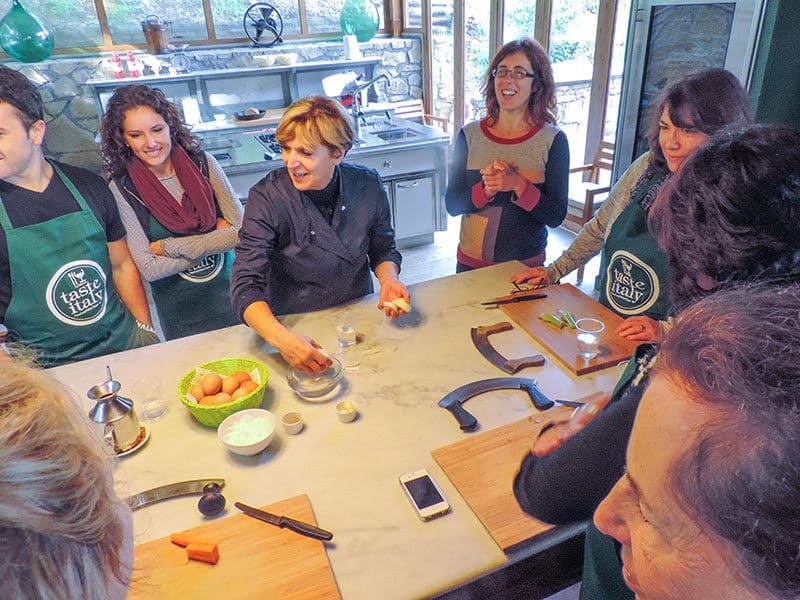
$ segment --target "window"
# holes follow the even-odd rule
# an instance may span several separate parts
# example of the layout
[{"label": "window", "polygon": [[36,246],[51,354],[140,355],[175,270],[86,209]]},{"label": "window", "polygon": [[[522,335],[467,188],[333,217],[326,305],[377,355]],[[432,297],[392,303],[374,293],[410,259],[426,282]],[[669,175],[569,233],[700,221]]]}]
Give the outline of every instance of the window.
[{"label": "window", "polygon": [[[217,39],[239,39],[245,36],[243,28],[243,17],[247,4],[242,0],[210,0],[210,4]],[[283,25],[283,36],[289,36],[301,34],[301,24],[299,8],[297,0],[270,0],[269,3],[279,12]]]},{"label": "window", "polygon": [[421,0],[408,0],[405,2],[404,13],[404,29],[422,29],[422,4]]},{"label": "window", "polygon": [[24,5],[27,11],[36,16],[50,27],[53,31],[57,48],[74,48],[103,46],[104,40],[93,0],[26,0]]},{"label": "window", "polygon": [[504,7],[505,14],[504,19],[503,43],[526,37],[534,38],[536,0],[505,0]]},{"label": "window", "polygon": [[[171,21],[170,41],[175,43],[248,41],[243,26],[243,16],[248,6],[257,0],[25,0],[25,8],[53,29],[57,50],[71,49],[84,51],[134,45],[145,46],[145,39],[141,24],[150,16],[157,16],[163,21]],[[265,0],[278,11],[283,22],[283,38],[290,38],[341,35],[340,15],[344,0]],[[380,18],[380,30],[384,31],[384,2],[380,0],[366,0],[375,5]],[[214,28],[209,30],[209,22]]]}]

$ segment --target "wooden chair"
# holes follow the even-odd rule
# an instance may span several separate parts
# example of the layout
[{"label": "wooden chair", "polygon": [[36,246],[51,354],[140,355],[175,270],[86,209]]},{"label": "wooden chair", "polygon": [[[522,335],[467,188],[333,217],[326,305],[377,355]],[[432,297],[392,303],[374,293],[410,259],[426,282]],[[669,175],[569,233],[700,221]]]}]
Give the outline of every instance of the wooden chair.
[{"label": "wooden chair", "polygon": [[[610,174],[613,166],[614,150],[614,143],[601,141],[593,162],[589,164],[571,168],[568,173],[585,173],[581,179],[575,178],[570,178],[570,194],[568,212],[565,221],[576,224],[578,229],[591,219],[600,203],[595,202],[597,196],[608,193],[611,186],[598,183],[601,170],[607,170]],[[584,272],[583,266],[577,270],[577,282],[582,283]]]},{"label": "wooden chair", "polygon": [[435,123],[445,132],[448,133],[448,119],[435,115],[425,113],[423,100],[420,98],[401,101],[391,103],[397,117],[413,120],[420,120],[423,124],[431,126]]}]

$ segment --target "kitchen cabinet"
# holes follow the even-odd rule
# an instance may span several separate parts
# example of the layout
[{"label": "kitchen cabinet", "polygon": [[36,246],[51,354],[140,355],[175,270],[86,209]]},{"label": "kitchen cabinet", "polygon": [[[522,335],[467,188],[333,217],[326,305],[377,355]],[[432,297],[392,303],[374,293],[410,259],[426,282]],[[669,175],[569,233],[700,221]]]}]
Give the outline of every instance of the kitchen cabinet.
[{"label": "kitchen cabinet", "polygon": [[431,242],[433,234],[436,230],[436,204],[430,200],[434,197],[435,183],[435,171],[416,176],[387,180],[384,184],[391,206],[396,239],[400,241],[399,246],[406,247]]}]

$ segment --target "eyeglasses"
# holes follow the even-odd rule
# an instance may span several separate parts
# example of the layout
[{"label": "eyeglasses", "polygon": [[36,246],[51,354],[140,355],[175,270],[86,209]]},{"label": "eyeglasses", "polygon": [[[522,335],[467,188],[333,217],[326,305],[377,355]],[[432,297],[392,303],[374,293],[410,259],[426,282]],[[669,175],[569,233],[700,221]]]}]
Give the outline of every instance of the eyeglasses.
[{"label": "eyeglasses", "polygon": [[532,72],[528,72],[521,68],[508,69],[507,67],[498,67],[493,69],[491,73],[494,78],[503,78],[510,77],[516,80],[521,80],[525,78],[533,78],[537,75]]}]

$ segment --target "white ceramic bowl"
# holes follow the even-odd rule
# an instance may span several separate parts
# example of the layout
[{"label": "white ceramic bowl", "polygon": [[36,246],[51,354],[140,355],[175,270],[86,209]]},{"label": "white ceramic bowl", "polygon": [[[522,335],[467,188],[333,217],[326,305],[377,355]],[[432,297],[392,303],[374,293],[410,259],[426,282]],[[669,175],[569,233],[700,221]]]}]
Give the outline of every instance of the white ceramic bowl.
[{"label": "white ceramic bowl", "polygon": [[227,449],[236,454],[246,456],[252,456],[264,450],[270,443],[274,437],[276,426],[275,419],[271,412],[263,409],[255,408],[238,411],[226,418],[220,425],[218,429],[218,436]]},{"label": "white ceramic bowl", "polygon": [[287,433],[291,435],[299,433],[303,428],[304,424],[301,413],[297,412],[289,412],[284,414],[281,420],[284,428]]},{"label": "white ceramic bowl", "polygon": [[355,403],[350,400],[345,400],[336,404],[336,412],[338,417],[341,422],[346,423],[352,422],[357,417],[357,408]]}]

